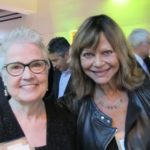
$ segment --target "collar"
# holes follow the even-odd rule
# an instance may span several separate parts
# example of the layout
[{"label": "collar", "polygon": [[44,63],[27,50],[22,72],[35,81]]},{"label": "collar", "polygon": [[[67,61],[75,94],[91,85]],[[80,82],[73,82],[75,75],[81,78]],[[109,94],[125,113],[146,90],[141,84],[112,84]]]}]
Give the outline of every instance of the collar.
[{"label": "collar", "polygon": [[136,54],[134,54],[136,59],[141,66],[143,66],[144,61],[143,61],[142,57],[135,53]]},{"label": "collar", "polygon": [[66,69],[68,70],[62,71],[62,74],[66,75],[71,74],[71,73],[70,69]]}]

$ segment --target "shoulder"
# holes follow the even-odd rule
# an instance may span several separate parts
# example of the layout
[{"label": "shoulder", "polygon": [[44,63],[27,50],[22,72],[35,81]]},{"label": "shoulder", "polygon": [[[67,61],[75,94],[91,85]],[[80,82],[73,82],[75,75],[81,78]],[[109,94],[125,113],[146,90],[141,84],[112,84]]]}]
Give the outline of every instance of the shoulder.
[{"label": "shoulder", "polygon": [[90,100],[91,102],[91,100],[90,96],[85,96],[81,98],[77,97],[75,94],[71,93],[68,94],[64,96],[59,99],[58,98],[57,104],[63,107],[65,107],[71,111],[76,115],[78,115],[81,109],[85,108],[89,102]]},{"label": "shoulder", "polygon": [[0,142],[4,142],[13,140],[24,136],[24,135],[14,115],[9,105],[8,101],[2,101],[4,102],[0,102]]},{"label": "shoulder", "polygon": [[150,117],[150,85],[149,84],[145,85],[147,84],[143,84],[143,85],[135,90],[134,95],[135,100],[138,105],[139,103],[142,104],[138,106],[141,106],[142,110],[145,110]]},{"label": "shoulder", "polygon": [[150,103],[150,78],[148,81],[147,79],[147,83],[146,81],[143,85],[136,89],[136,93],[139,95],[141,95],[147,98],[149,101]]}]

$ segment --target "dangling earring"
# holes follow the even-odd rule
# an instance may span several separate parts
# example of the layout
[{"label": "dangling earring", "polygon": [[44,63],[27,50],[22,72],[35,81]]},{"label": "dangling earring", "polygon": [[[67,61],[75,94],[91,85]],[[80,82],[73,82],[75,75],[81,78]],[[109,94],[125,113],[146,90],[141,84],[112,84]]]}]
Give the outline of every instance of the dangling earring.
[{"label": "dangling earring", "polygon": [[6,87],[4,89],[4,94],[7,98],[8,94]]}]

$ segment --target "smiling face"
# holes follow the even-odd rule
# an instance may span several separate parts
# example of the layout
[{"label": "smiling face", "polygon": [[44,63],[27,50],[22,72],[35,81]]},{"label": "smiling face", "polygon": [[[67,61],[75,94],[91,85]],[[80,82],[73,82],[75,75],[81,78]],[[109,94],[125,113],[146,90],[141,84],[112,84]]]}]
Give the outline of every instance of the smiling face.
[{"label": "smiling face", "polygon": [[101,85],[111,84],[113,81],[114,77],[118,71],[119,69],[119,61],[115,52],[108,41],[103,33],[101,33],[100,36],[99,43],[96,49],[84,49],[81,54],[80,59],[82,68],[85,74],[95,82],[96,84]]},{"label": "smiling face", "polygon": [[[30,71],[31,70],[27,67],[26,66],[24,71],[21,75],[17,76],[12,76],[5,70],[4,69],[3,77],[4,83],[7,88],[8,91],[12,98],[25,103],[27,102],[31,102],[39,100],[41,100],[45,94],[46,90],[47,90],[48,76],[48,65],[47,67],[42,73],[36,74]],[[35,45],[34,44],[24,43],[18,44],[20,43],[14,43],[9,49],[6,54],[5,64],[7,64],[15,62],[19,62],[25,64],[29,63],[34,60],[41,60],[45,59],[43,53],[41,49]]]}]

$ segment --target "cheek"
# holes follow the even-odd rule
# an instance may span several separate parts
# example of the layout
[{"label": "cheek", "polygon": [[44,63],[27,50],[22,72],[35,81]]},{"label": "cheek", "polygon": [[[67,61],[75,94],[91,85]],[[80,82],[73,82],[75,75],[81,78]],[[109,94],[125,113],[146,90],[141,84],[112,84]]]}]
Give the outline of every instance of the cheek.
[{"label": "cheek", "polygon": [[60,61],[59,59],[59,65],[63,65],[62,66],[66,63],[65,59],[61,59]]},{"label": "cheek", "polygon": [[116,68],[120,66],[120,62],[118,57],[115,55],[113,55],[113,56],[107,59],[106,61],[110,62],[110,64],[111,64],[116,67]]},{"label": "cheek", "polygon": [[4,84],[6,87],[8,87],[11,82],[10,78],[9,78],[8,74],[3,74],[3,78],[2,76]]},{"label": "cheek", "polygon": [[88,61],[85,61],[81,60],[81,66],[83,69],[84,70],[89,69],[91,65],[92,64]]},{"label": "cheek", "polygon": [[10,92],[10,95],[14,95],[12,94],[16,92],[14,91],[17,91],[19,86],[19,79],[18,78],[14,78],[8,77],[5,85],[6,85],[6,87],[9,94]]},{"label": "cheek", "polygon": [[112,66],[115,74],[116,73],[117,73],[120,67],[120,63],[118,59],[115,59],[112,64]]},{"label": "cheek", "polygon": [[117,69],[118,68],[119,70],[120,64],[120,63],[118,59],[116,58],[114,61],[114,63]]},{"label": "cheek", "polygon": [[56,63],[57,66],[61,66],[62,64],[62,63],[59,59]]},{"label": "cheek", "polygon": [[47,89],[48,85],[48,73],[46,73],[41,76],[39,76],[39,82],[40,82],[42,87],[46,87]]}]

